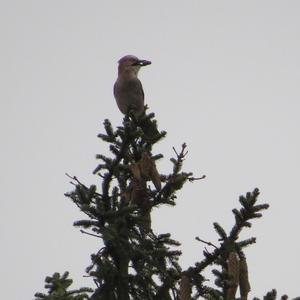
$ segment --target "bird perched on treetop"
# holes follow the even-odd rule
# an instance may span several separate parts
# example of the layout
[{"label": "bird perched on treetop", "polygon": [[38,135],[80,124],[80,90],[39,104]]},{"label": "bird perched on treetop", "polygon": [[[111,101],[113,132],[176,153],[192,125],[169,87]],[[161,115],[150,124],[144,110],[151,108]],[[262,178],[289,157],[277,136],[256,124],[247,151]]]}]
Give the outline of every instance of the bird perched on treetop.
[{"label": "bird perched on treetop", "polygon": [[126,55],[119,60],[118,73],[118,77],[114,85],[114,94],[118,107],[123,114],[127,114],[131,109],[137,117],[142,114],[144,110],[144,94],[142,85],[140,81],[137,76],[139,71],[141,67],[151,64],[151,62],[147,60],[143,60],[139,59],[135,56],[131,55]]}]

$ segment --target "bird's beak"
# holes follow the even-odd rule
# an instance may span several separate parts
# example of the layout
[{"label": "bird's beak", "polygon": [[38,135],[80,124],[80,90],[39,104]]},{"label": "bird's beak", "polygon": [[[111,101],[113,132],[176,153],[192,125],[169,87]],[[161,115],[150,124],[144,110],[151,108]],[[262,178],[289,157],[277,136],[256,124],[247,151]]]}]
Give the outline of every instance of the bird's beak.
[{"label": "bird's beak", "polygon": [[137,62],[132,65],[144,66],[152,64],[151,63],[151,61],[145,60],[138,60]]}]

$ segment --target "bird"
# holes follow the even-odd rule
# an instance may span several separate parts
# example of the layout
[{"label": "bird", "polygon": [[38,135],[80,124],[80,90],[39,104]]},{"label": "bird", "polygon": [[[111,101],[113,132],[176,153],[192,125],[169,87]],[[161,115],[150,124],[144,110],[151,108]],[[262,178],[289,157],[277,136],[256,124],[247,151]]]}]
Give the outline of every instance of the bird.
[{"label": "bird", "polygon": [[151,64],[151,61],[143,59],[139,59],[133,55],[127,55],[118,60],[118,76],[113,88],[113,92],[119,109],[125,115],[132,111],[136,117],[141,116],[144,111],[144,94],[143,87],[141,82],[138,78],[138,73],[141,67],[146,66]]}]

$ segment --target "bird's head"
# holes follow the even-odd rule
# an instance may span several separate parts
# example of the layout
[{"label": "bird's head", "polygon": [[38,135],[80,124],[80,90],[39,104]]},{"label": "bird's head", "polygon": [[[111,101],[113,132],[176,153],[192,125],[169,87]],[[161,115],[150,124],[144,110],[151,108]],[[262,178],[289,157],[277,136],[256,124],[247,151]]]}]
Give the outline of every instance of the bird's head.
[{"label": "bird's head", "polygon": [[131,55],[127,55],[123,57],[118,61],[119,63],[119,69],[118,67],[119,74],[126,73],[128,73],[137,76],[138,72],[142,66],[145,66],[151,64],[151,62],[147,60],[143,60],[139,59],[135,56]]}]

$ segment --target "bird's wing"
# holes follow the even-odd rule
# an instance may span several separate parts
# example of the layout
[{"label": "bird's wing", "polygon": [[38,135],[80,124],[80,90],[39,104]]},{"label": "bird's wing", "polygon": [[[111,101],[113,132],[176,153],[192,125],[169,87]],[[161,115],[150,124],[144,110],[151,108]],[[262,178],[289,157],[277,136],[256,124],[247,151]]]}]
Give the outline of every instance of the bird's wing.
[{"label": "bird's wing", "polygon": [[136,101],[144,101],[144,93],[143,88],[141,82],[138,78],[133,78],[130,80],[128,80],[128,90],[131,90],[132,94],[136,99]]},{"label": "bird's wing", "polygon": [[117,101],[117,103],[122,113],[127,114],[128,110],[133,109],[135,112],[140,113],[143,111],[144,107],[144,93],[142,85],[139,79],[137,78],[133,78],[125,81],[117,81],[114,86],[114,94]]}]

